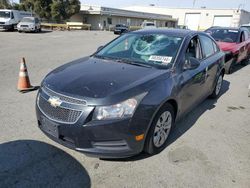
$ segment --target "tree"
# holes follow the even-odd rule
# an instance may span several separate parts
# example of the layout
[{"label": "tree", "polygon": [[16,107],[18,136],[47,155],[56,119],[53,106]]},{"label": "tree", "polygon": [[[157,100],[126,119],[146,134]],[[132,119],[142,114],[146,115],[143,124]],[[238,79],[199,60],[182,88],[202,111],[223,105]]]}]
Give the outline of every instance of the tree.
[{"label": "tree", "polygon": [[51,12],[52,18],[56,20],[58,22],[64,21],[68,19],[73,15],[79,12],[80,10],[80,1],[78,0],[53,0],[51,6]]},{"label": "tree", "polygon": [[37,14],[40,18],[44,18],[48,20],[51,20],[51,18],[59,23],[68,19],[73,15],[79,12],[80,10],[80,1],[78,0],[20,0],[19,10],[20,9],[21,10],[32,11]]},{"label": "tree", "polygon": [[11,8],[11,4],[10,4],[9,0],[0,0],[0,9],[7,9]]}]

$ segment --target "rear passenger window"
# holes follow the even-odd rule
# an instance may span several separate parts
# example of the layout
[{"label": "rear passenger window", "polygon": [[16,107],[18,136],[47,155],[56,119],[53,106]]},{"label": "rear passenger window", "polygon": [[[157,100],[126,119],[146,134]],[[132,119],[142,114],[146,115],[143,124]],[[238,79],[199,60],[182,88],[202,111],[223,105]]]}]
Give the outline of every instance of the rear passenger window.
[{"label": "rear passenger window", "polygon": [[212,42],[212,43],[214,47],[214,51],[216,52],[220,51],[220,50],[217,44],[213,41]]},{"label": "rear passenger window", "polygon": [[214,45],[216,45],[212,43],[214,43],[209,37],[201,35],[200,37],[201,45],[202,45],[203,57],[206,58],[214,54],[216,50],[215,51]]}]

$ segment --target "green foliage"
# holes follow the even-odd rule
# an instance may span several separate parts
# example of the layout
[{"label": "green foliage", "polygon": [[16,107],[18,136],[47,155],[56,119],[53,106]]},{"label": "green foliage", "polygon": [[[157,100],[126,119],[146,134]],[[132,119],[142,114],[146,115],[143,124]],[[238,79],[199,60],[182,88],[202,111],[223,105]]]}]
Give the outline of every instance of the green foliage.
[{"label": "green foliage", "polygon": [[9,0],[0,0],[0,8],[6,8],[20,10],[28,11],[32,11],[37,14],[40,18],[43,18],[47,20],[53,20],[59,22],[59,23],[65,21],[71,17],[73,15],[79,12],[80,10],[80,1],[78,0],[20,0],[20,4],[19,4],[14,3],[11,7]]},{"label": "green foliage", "polygon": [[52,18],[58,22],[60,22],[69,19],[71,16],[80,11],[80,1],[78,0],[53,0],[51,6],[51,12]]},{"label": "green foliage", "polygon": [[0,0],[0,9],[7,9],[11,8],[11,4],[10,4],[9,0]]}]

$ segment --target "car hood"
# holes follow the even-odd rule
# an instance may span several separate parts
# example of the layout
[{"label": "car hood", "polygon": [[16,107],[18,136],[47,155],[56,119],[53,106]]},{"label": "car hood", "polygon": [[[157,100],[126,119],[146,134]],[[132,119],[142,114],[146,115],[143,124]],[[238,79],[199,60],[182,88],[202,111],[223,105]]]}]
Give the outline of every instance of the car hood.
[{"label": "car hood", "polygon": [[118,30],[123,29],[128,29],[125,27],[116,27],[114,28]]},{"label": "car hood", "polygon": [[32,22],[19,22],[19,25],[34,25],[36,23]]},{"label": "car hood", "polygon": [[237,47],[237,43],[233,43],[223,42],[217,42],[218,46],[219,44],[220,49],[224,51],[228,51],[235,52],[235,51]]},{"label": "car hood", "polygon": [[54,91],[63,94],[73,96],[79,98],[87,99],[89,104],[95,104],[99,100],[103,100],[99,104],[105,99],[106,103],[108,103],[117,99],[117,101],[125,100],[129,97],[132,97],[147,91],[160,79],[167,79],[170,75],[170,71],[165,69],[159,69],[139,66],[128,64],[107,60],[98,59],[93,57],[86,57],[88,58],[83,58],[64,65],[56,69],[47,75],[42,84]]}]

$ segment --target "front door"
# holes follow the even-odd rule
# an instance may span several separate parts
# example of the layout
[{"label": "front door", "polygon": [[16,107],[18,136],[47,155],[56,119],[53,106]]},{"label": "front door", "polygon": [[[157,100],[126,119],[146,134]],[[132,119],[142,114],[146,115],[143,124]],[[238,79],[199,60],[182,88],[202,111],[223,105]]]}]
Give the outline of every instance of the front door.
[{"label": "front door", "polygon": [[179,82],[178,85],[180,86],[179,91],[180,91],[178,95],[180,109],[179,113],[182,114],[187,112],[194,106],[199,103],[204,96],[205,95],[204,91],[204,87],[206,78],[207,67],[203,64],[200,64],[198,68],[192,69],[185,69],[186,65],[188,62],[190,57],[194,58],[201,62],[202,58],[202,55],[200,42],[198,36],[194,36],[190,41],[185,51],[185,53],[181,67],[182,67],[182,73],[178,75],[178,77],[177,81]]}]

